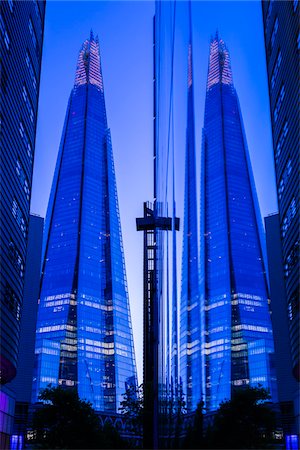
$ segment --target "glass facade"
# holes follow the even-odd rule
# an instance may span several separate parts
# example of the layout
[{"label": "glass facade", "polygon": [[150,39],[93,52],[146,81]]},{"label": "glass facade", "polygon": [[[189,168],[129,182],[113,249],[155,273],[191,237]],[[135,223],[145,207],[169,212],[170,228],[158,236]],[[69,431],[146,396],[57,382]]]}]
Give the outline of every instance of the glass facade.
[{"label": "glass facade", "polygon": [[[0,6],[0,26],[1,56],[0,69],[1,75],[0,98],[0,163],[1,168],[0,185],[1,196],[0,201],[0,295],[1,307],[0,330],[0,348],[1,384],[5,384],[13,379],[16,374],[24,280],[32,177],[39,85],[42,51],[45,5],[45,1],[33,2],[1,1]],[[32,41],[32,32],[35,36],[35,42]]]},{"label": "glass facade", "polygon": [[203,341],[206,375],[205,379],[206,407],[208,411],[217,409],[221,401],[231,398],[232,388],[247,385],[255,386],[259,384],[269,390],[273,401],[277,401],[277,391],[273,357],[274,353],[273,338],[269,307],[268,290],[264,261],[265,255],[261,220],[238,97],[233,84],[229,53],[222,39],[217,36],[211,41],[210,48],[203,135],[201,192],[201,273],[203,293],[205,300],[205,333]]},{"label": "glass facade", "polygon": [[[293,368],[293,373],[296,380],[300,382],[299,333],[299,265],[299,244],[300,240],[299,213],[299,93],[300,83],[298,74],[299,70],[299,1],[288,2],[270,0],[272,1],[262,1],[262,9],[269,90],[273,143],[280,225],[286,295]],[[294,396],[299,405],[299,384],[298,391]],[[295,409],[299,412],[299,406]],[[275,34],[272,30],[276,30]]]},{"label": "glass facade", "polygon": [[196,177],[195,142],[194,107],[194,103],[192,63],[192,45],[190,41],[188,52],[188,97],[187,120],[186,143],[185,182],[185,188],[183,238],[182,273],[182,278],[180,314],[180,374],[188,412],[195,410],[202,396],[202,370],[203,366],[202,362],[201,345],[201,321],[199,278],[198,241],[197,222],[197,200]]},{"label": "glass facade", "polygon": [[110,132],[107,123],[98,38],[94,39],[92,32],[90,39],[85,41],[79,54],[74,86],[69,100],[46,218],[40,298],[37,326],[35,358],[35,369],[32,401],[37,402],[39,390],[50,384],[77,387],[80,398],[89,400],[97,411],[117,412],[127,384],[136,384],[137,380],[131,323],[114,167]]}]

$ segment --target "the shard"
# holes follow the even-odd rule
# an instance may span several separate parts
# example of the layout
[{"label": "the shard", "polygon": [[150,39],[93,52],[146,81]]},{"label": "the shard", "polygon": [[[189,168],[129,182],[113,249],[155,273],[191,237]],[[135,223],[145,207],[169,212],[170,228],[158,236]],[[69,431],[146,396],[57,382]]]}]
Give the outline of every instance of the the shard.
[{"label": "the shard", "polygon": [[124,259],[111,138],[107,122],[98,38],[91,37],[85,41],[79,53],[74,86],[70,95],[46,218],[35,354],[35,369],[33,387],[33,403],[37,401],[40,390],[50,384],[76,388],[81,399],[89,400],[97,411],[117,412],[127,385],[137,383],[134,349]]},{"label": "the shard", "polygon": [[238,387],[260,385],[269,390],[273,402],[277,399],[276,378],[274,372],[274,350],[267,281],[265,267],[264,236],[238,97],[233,82],[229,53],[222,39],[217,34],[210,42],[209,64],[206,94],[202,157],[201,198],[201,258],[200,262],[203,293],[205,298],[205,336],[203,344],[206,371],[205,384],[205,397],[207,410],[216,410],[221,401],[231,398],[232,390]]},{"label": "the shard", "polygon": [[182,279],[181,291],[180,338],[180,374],[188,413],[195,410],[202,397],[202,368],[201,345],[201,321],[199,277],[198,238],[197,201],[196,161],[195,144],[194,97],[192,53],[192,37],[190,37],[188,49],[188,83],[187,116],[185,168],[184,222],[183,229]]}]

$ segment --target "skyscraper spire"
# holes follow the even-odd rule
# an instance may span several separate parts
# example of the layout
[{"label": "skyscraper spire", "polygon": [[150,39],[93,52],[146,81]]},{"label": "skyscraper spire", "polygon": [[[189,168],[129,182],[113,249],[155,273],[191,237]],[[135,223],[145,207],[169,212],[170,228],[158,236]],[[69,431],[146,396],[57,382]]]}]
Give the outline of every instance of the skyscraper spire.
[{"label": "skyscraper spire", "polygon": [[218,37],[219,34],[217,29],[216,36],[211,41],[210,46],[209,65],[207,83],[207,90],[211,88],[215,84],[220,83],[229,85],[233,84],[231,67],[229,53],[225,44],[223,40]]},{"label": "skyscraper spire", "polygon": [[[181,305],[180,324],[180,373],[188,412],[195,410],[199,401],[201,400],[202,369],[201,356],[201,337],[199,281],[198,250],[196,176],[195,141],[194,104],[192,61],[192,32],[190,28],[190,38],[188,49],[188,81],[187,110],[186,149],[185,177],[184,218],[183,241],[182,270]],[[190,6],[190,27],[192,27],[191,18],[191,3]]]},{"label": "skyscraper spire", "polygon": [[190,88],[192,84],[193,76],[193,72],[192,74],[193,69],[192,64],[192,17],[191,4],[191,0],[189,2],[189,35],[188,54],[188,88]]},{"label": "skyscraper spire", "polygon": [[103,91],[103,81],[101,65],[100,52],[99,42],[96,38],[96,42],[94,39],[93,32],[91,29],[90,38],[85,41],[79,53],[76,72],[74,87],[79,86],[85,84],[92,84],[98,87]]},{"label": "skyscraper spire", "polygon": [[35,357],[36,361],[33,388],[33,402],[37,401],[39,391],[49,384],[76,387],[81,398],[91,401],[96,410],[116,413],[128,385],[137,383],[134,351],[117,193],[110,132],[107,123],[100,59],[99,45],[91,33],[90,39],[85,41],[79,54],[74,87],[70,96],[47,214],[44,254],[37,325]]}]

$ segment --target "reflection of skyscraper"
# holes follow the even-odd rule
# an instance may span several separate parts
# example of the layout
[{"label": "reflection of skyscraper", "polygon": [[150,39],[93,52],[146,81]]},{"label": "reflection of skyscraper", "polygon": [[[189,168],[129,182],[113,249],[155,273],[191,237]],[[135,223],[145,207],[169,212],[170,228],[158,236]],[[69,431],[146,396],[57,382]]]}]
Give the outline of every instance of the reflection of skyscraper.
[{"label": "reflection of skyscraper", "polygon": [[268,292],[264,261],[265,254],[262,238],[262,225],[238,98],[233,84],[229,53],[223,41],[217,36],[211,41],[210,48],[203,137],[203,160],[201,190],[201,211],[204,215],[201,240],[203,258],[201,268],[204,272],[205,306],[205,320],[206,402],[208,410],[215,410],[223,399],[229,399],[233,388],[249,384],[253,386],[260,384],[270,390],[273,401],[277,398],[276,378],[273,366],[274,351],[272,330],[268,302]]},{"label": "reflection of skyscraper", "polygon": [[188,63],[188,100],[186,141],[185,192],[184,226],[183,235],[182,278],[180,325],[180,373],[188,411],[195,410],[199,401],[201,400],[202,383],[201,344],[200,302],[198,252],[197,213],[195,142],[194,111],[192,60],[192,43],[191,40],[189,44]]},{"label": "reflection of skyscraper", "polygon": [[92,32],[90,39],[85,41],[79,54],[74,87],[70,95],[56,168],[47,212],[39,309],[37,325],[35,373],[33,388],[33,402],[37,401],[39,390],[50,384],[77,387],[80,398],[90,400],[96,410],[117,412],[128,382],[136,381],[136,370],[121,232],[111,140],[107,123],[98,38],[94,39]]}]

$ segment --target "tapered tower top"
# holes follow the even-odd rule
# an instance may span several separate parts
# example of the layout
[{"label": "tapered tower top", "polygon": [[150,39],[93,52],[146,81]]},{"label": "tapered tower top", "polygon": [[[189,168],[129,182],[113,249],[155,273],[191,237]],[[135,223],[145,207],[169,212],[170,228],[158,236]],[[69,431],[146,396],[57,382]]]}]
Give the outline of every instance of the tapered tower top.
[{"label": "tapered tower top", "polygon": [[96,86],[103,92],[103,82],[101,66],[100,54],[100,50],[98,36],[94,37],[93,31],[91,30],[89,39],[85,40],[79,53],[75,78],[74,86],[76,87],[80,85],[88,84],[92,84]]},{"label": "tapered tower top", "polygon": [[223,40],[219,36],[218,30],[217,29],[215,37],[211,39],[210,47],[209,62],[208,78],[207,83],[207,91],[216,84],[220,83],[229,85],[233,84],[232,74],[231,67],[230,58],[228,50]]}]

